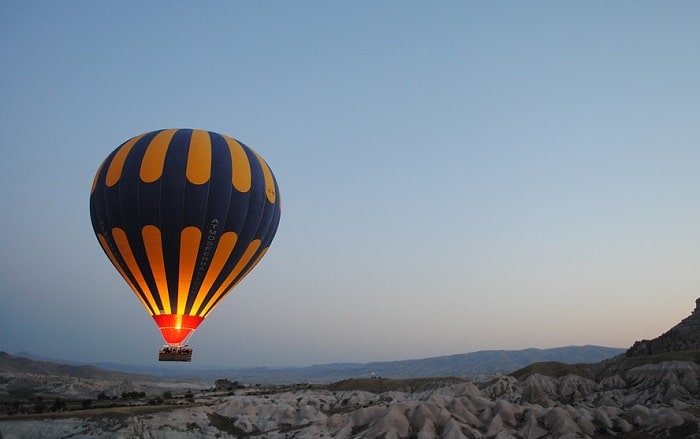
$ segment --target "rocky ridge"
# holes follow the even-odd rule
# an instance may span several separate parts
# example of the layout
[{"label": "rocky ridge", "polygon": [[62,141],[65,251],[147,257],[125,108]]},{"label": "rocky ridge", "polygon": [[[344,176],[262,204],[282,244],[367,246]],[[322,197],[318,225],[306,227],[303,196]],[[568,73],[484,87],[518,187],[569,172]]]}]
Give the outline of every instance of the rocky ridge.
[{"label": "rocky ridge", "polygon": [[677,352],[700,351],[700,298],[696,300],[696,307],[693,313],[668,331],[653,340],[643,340],[635,342],[631,348],[626,353],[626,357],[639,357],[663,354]]}]

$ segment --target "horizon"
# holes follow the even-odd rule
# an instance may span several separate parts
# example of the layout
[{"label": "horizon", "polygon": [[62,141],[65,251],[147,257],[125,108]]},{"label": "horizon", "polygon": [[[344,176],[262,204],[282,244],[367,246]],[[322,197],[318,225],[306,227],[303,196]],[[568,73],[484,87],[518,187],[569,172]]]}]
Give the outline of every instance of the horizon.
[{"label": "horizon", "polygon": [[[262,365],[242,367],[219,365],[197,365],[195,360],[189,363],[172,363],[172,367],[178,368],[180,372],[184,373],[189,369],[195,371],[214,371],[220,369],[242,370],[251,369],[265,369],[269,370],[282,369],[302,369],[323,366],[352,365],[358,366],[387,363],[394,363],[420,361],[458,356],[463,356],[490,353],[519,353],[529,351],[536,351],[543,352],[569,349],[574,348],[595,348],[626,351],[628,348],[592,345],[570,345],[547,348],[540,348],[534,347],[519,349],[490,349],[467,352],[447,354],[428,357],[376,361],[356,362],[351,361],[319,363],[300,365]],[[120,370],[108,368],[113,367],[132,367],[149,369],[157,369],[162,363],[155,364],[137,363],[127,363],[95,360],[89,361],[84,361],[49,357],[28,351],[22,351],[11,353],[0,350],[0,354],[6,354],[18,358],[23,358],[35,361],[42,361],[60,364],[93,366],[110,370]]]},{"label": "horizon", "polygon": [[291,3],[215,2],[204,7],[186,2],[57,3],[43,0],[0,4],[0,52],[7,61],[0,90],[0,137],[5,158],[0,163],[0,229],[0,350],[40,352],[47,356],[122,362],[132,358],[154,366],[163,340],[151,317],[106,257],[90,225],[89,192],[100,163],[126,139],[155,129],[183,127],[212,130],[238,139],[262,155],[277,179],[282,206],[278,232],[263,260],[210,314],[190,339],[195,363],[241,367],[383,361],[441,356],[445,353],[578,345],[631,346],[634,341],[656,337],[687,316],[700,292],[700,223],[697,104],[700,100],[699,4],[694,2],[542,3],[415,2]]}]

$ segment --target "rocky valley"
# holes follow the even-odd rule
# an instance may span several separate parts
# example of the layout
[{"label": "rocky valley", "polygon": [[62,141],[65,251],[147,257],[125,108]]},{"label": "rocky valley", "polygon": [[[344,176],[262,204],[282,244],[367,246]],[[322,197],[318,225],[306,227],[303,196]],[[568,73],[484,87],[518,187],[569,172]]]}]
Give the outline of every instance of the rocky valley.
[{"label": "rocky valley", "polygon": [[700,438],[700,300],[692,314],[654,340],[640,340],[624,353],[600,362],[588,364],[569,364],[558,362],[538,362],[505,374],[481,380],[453,377],[393,378],[378,377],[346,379],[327,384],[250,385],[228,380],[179,381],[105,371],[87,366],[66,366],[63,374],[30,361],[3,356],[0,389],[3,405],[0,427],[2,438],[208,438],[212,437],[279,438],[530,438]]}]

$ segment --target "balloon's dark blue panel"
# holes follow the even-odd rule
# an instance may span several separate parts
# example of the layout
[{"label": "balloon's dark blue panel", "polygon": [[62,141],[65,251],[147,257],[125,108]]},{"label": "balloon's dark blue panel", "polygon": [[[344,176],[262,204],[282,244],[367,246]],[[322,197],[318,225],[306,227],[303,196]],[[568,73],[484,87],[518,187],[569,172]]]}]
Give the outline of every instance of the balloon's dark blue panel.
[{"label": "balloon's dark blue panel", "polygon": [[262,247],[265,248],[269,247],[277,231],[278,226],[280,221],[281,211],[277,204],[274,210],[272,218],[267,228],[262,236]]}]

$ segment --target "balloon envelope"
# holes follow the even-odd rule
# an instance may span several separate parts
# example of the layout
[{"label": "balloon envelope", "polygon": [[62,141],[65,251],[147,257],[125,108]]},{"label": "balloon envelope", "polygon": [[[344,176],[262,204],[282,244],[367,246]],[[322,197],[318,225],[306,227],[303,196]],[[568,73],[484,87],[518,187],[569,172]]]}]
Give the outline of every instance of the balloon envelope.
[{"label": "balloon envelope", "polygon": [[159,327],[166,343],[177,346],[183,343],[231,289],[249,273],[266,253],[276,232],[280,217],[280,198],[276,180],[266,162],[252,149],[230,137],[209,131],[188,129],[169,129],[146,133],[126,141],[108,156],[97,171],[90,194],[90,209],[93,228],[101,247]]}]

